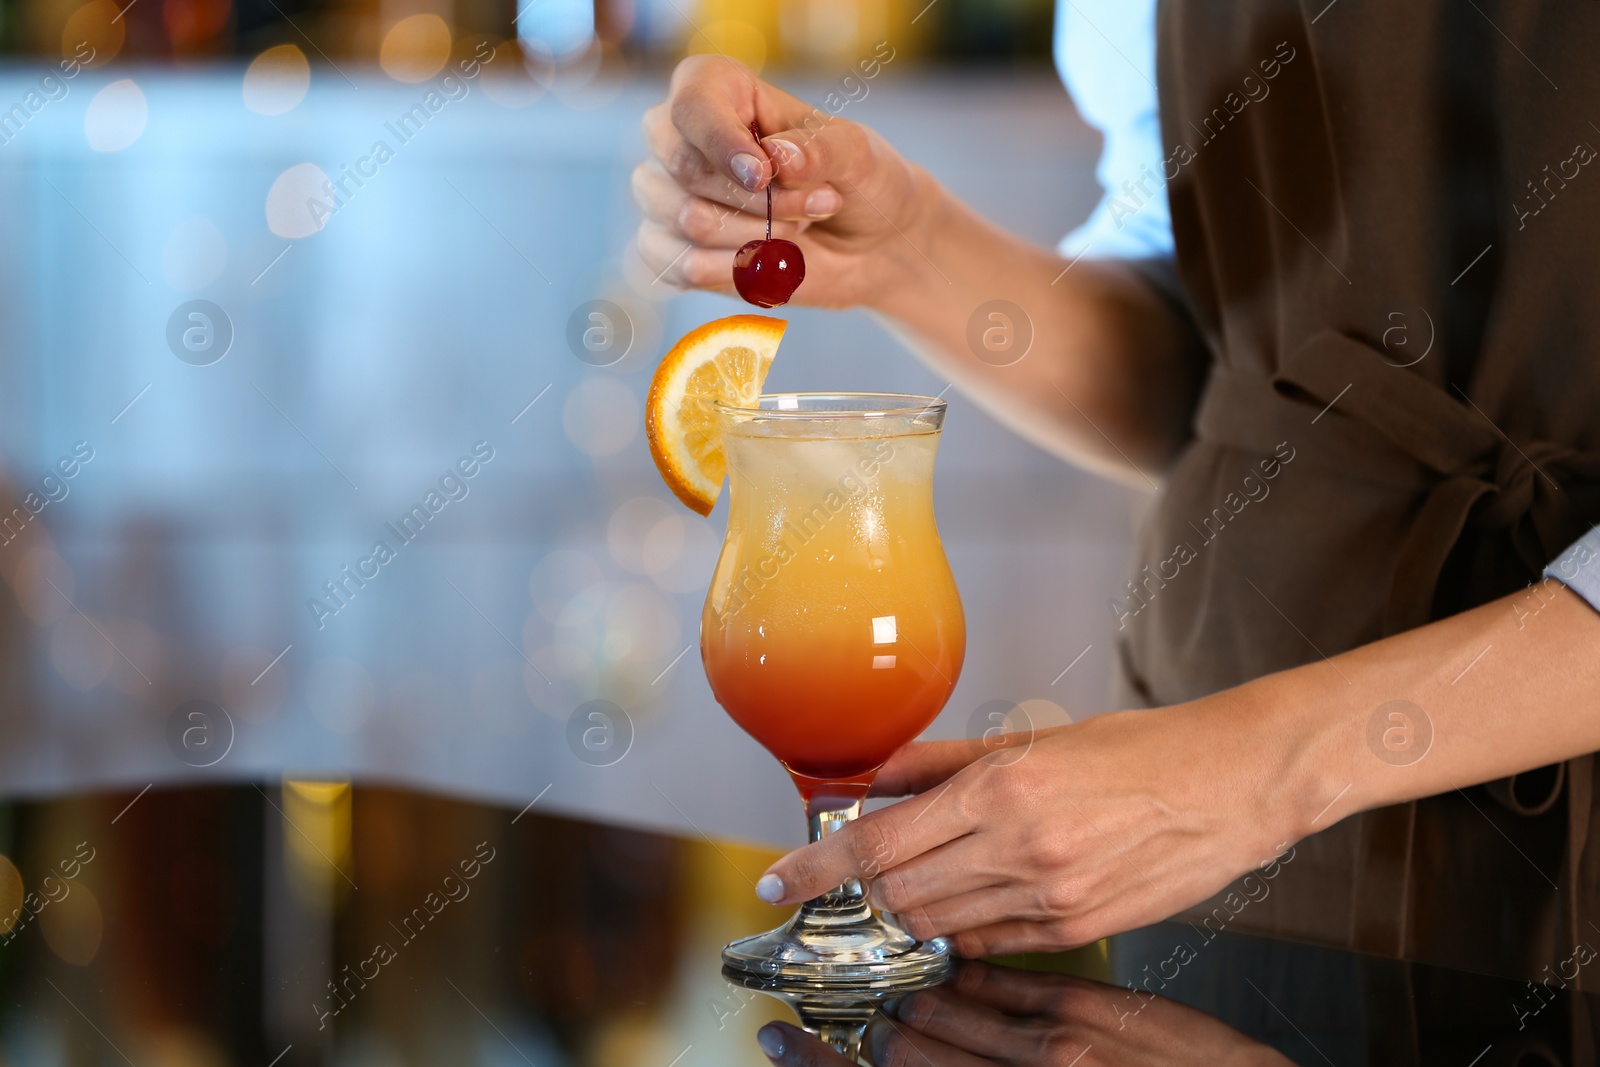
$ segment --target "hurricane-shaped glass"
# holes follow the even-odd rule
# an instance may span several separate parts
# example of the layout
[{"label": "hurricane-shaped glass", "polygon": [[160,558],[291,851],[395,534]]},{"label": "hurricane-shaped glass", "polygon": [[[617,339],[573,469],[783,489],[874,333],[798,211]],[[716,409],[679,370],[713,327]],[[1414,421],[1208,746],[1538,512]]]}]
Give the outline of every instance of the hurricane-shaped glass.
[{"label": "hurricane-shaped glass", "polygon": [[[702,617],[701,654],[714,695],[731,717],[784,764],[804,799],[813,842],[854,820],[875,774],[893,753],[928,727],[947,701],[959,675],[965,651],[965,624],[958,594],[935,524],[931,480],[946,407],[938,398],[890,394],[782,394],[762,396],[756,408],[718,407],[718,420],[731,483],[728,528]],[[871,912],[860,885],[893,857],[878,857],[842,886],[804,905],[788,925],[725,947],[724,966],[735,975],[766,978],[828,978],[872,984],[921,979],[949,965],[943,941],[919,942]]]}]

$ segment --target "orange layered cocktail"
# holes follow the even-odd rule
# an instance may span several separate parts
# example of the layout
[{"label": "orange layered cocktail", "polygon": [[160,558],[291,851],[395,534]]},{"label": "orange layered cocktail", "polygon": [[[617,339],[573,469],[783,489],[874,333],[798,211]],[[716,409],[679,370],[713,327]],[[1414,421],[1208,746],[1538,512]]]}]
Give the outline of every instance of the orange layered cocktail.
[{"label": "orange layered cocktail", "polygon": [[[806,794],[835,782],[845,795],[866,783],[891,754],[925,729],[945,704],[960,670],[966,641],[962,611],[935,524],[930,485],[940,430],[932,410],[915,398],[875,398],[872,403],[911,404],[907,410],[869,416],[818,415],[777,406],[796,397],[767,397],[768,410],[726,412],[722,437],[731,491],[727,536],[702,617],[701,648],[711,689],[727,713],[786,766]],[[832,398],[833,403],[860,405],[856,398]]]}]

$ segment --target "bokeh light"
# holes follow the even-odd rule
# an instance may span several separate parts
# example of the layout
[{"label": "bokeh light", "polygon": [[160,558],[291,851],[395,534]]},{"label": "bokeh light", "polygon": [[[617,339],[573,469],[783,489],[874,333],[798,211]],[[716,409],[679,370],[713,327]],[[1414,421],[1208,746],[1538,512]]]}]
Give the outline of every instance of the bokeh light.
[{"label": "bokeh light", "polygon": [[261,115],[280,115],[292,110],[306,97],[310,83],[310,65],[304,52],[295,44],[282,44],[265,49],[248,66],[243,78],[242,91],[244,104],[247,109]]},{"label": "bokeh light", "polygon": [[[652,564],[662,570],[668,565],[681,549],[683,540],[682,528],[677,522],[679,508],[654,497],[635,497],[618,506],[610,518],[607,528],[607,544],[612,557],[623,569],[636,574],[650,573]],[[659,526],[662,530],[651,545],[651,559],[646,559],[647,543]]]},{"label": "bokeh light", "polygon": [[615,98],[623,83],[621,79],[600,79],[599,75],[606,59],[606,47],[597,39],[591,39],[584,48],[562,55],[542,55],[536,46],[530,46],[528,55],[541,55],[543,63],[533,68],[535,77],[543,80],[546,87],[559,96],[565,106],[581,110],[589,110],[603,107]]},{"label": "bokeh light", "polygon": [[595,12],[592,0],[519,0],[516,20],[519,38],[535,49],[549,54],[558,60],[581,53],[591,45],[595,36]]},{"label": "bokeh light", "polygon": [[231,0],[162,0],[162,20],[174,53],[180,54],[193,52],[216,36],[227,23],[231,9]]},{"label": "bokeh light", "polygon": [[653,575],[667,571],[677,562],[685,546],[686,539],[685,524],[680,514],[669,514],[656,521],[645,534],[641,547],[640,558],[644,572]]},{"label": "bokeh light", "polygon": [[0,935],[8,934],[22,917],[19,912],[24,900],[25,890],[23,880],[17,868],[7,856],[0,854]]},{"label": "bokeh light", "polygon": [[51,624],[71,610],[68,600],[73,595],[75,585],[72,572],[53,547],[43,545],[29,549],[17,569],[14,579],[14,589],[19,602],[31,621],[40,626]]},{"label": "bokeh light", "polygon": [[602,582],[584,588],[568,599],[555,621],[555,631],[565,636],[576,636],[580,645],[592,649],[598,644],[589,628],[596,624],[610,591],[607,583]]},{"label": "bokeh light", "polygon": [[338,895],[349,887],[345,880],[350,876],[352,798],[349,782],[321,782],[286,779],[283,784],[282,807],[285,820],[293,829],[283,834],[284,852],[291,886],[303,903],[315,909],[332,911]]},{"label": "bokeh light", "polygon": [[654,587],[640,583],[629,583],[618,589],[607,604],[604,618],[603,653],[609,662],[620,667],[653,668],[652,674],[680,651],[681,626],[678,608]]},{"label": "bokeh light", "polygon": [[482,65],[479,83],[488,99],[501,106],[515,109],[531,106],[545,94],[547,78],[543,81],[538,74],[537,60],[525,54],[520,42],[513,40],[495,43],[493,58]]},{"label": "bokeh light", "polygon": [[690,54],[721,54],[742,62],[754,72],[759,73],[766,63],[768,52],[767,40],[762,31],[750,23],[735,19],[723,19],[705,25],[691,37],[687,47]]},{"label": "bokeh light", "polygon": [[268,191],[265,208],[268,227],[277,236],[293,239],[303,238],[320,231],[331,216],[330,211],[335,207],[331,180],[317,164],[307,162],[290,167],[279,175]]},{"label": "bokeh light", "polygon": [[708,586],[722,543],[722,535],[707,520],[680,508],[678,514],[657,524],[646,536],[642,557],[647,572],[662,589],[679,594],[704,591]]},{"label": "bokeh light", "polygon": [[381,68],[391,77],[401,82],[414,83],[425,81],[441,71],[450,56],[452,37],[448,24],[436,14],[426,13],[406,17],[395,23],[384,36],[380,47],[379,60]]},{"label": "bokeh light", "polygon": [[140,1035],[139,1040],[131,1044],[131,1063],[158,1063],[164,1067],[230,1067],[235,1061],[209,1036],[185,1025],[156,1025]]},{"label": "bokeh light", "polygon": [[85,114],[85,134],[89,148],[101,152],[116,152],[126,149],[137,141],[143,133],[148,119],[148,104],[143,92],[132,79],[120,79],[102,88],[91,100]]},{"label": "bokeh light", "polygon": [[[77,60],[86,68],[98,67],[110,61],[120,52],[124,43],[126,22],[119,15],[119,8],[109,0],[90,0],[77,8],[68,16],[61,35],[61,51],[64,59]],[[85,62],[81,57],[86,55],[93,56]]]},{"label": "bokeh light", "polygon": [[61,618],[51,630],[49,655],[51,663],[59,675],[72,687],[81,691],[91,691],[104,680],[111,667],[111,660],[116,653],[85,616],[74,612]]},{"label": "bokeh light", "polygon": [[785,5],[780,11],[780,28],[786,59],[798,59],[820,66],[851,66],[857,56],[871,54],[875,41],[888,38],[892,33],[887,5],[879,2],[862,2],[858,0],[807,0],[803,3]]},{"label": "bokeh light", "polygon": [[[554,681],[563,680],[586,679],[593,674],[594,659],[590,652],[581,646],[565,642],[554,642],[526,649],[530,662],[544,677],[531,671],[524,673],[524,690],[538,705],[540,693],[548,693],[549,687],[544,678]],[[564,714],[556,705],[548,702],[540,706],[554,718]]]},{"label": "bokeh light", "polygon": [[[55,955],[66,963],[81,967],[89,965],[98,953],[104,930],[104,918],[98,899],[81,878],[65,882],[59,875],[50,875],[51,885],[38,891],[43,898],[47,893],[58,895],[40,913],[37,921],[46,944]],[[65,896],[59,895],[63,890],[57,886],[65,888]]]}]

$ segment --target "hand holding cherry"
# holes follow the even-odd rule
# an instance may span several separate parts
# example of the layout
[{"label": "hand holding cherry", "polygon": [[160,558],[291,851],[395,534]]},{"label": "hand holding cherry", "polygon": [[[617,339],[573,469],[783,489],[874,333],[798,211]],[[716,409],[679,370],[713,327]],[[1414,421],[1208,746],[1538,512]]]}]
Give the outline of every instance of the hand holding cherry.
[{"label": "hand holding cherry", "polygon": [[[772,238],[772,186],[769,182],[766,191],[766,238],[747,242],[736,252],[732,273],[735,288],[744,300],[759,307],[770,308],[786,304],[804,279],[806,266],[800,248],[792,241]],[[757,123],[752,122],[749,129],[759,144],[761,134]]]},{"label": "hand holding cherry", "polygon": [[[642,215],[635,248],[653,284],[741,295],[759,307],[798,303],[829,308],[873,305],[915,283],[927,263],[915,250],[925,246],[928,221],[938,218],[943,190],[872,130],[842,117],[822,117],[817,107],[758,79],[722,55],[688,56],[675,70],[668,99],[646,111],[641,127],[650,155],[632,174],[633,193]],[[804,290],[798,290],[803,255]]]}]

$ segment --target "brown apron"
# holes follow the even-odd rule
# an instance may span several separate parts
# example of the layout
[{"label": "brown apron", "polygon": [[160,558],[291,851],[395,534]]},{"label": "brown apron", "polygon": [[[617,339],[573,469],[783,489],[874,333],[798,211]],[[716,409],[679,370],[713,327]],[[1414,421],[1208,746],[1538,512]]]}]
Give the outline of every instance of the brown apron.
[{"label": "brown apron", "polygon": [[[1158,67],[1168,186],[1183,295],[1214,360],[1193,431],[1142,531],[1134,581],[1119,604],[1121,696],[1126,705],[1173,704],[1358,646],[1520,589],[1600,517],[1600,145],[1600,3],[1519,0],[1165,1],[1160,8]],[[1299,845],[1271,896],[1238,916],[1238,928],[1516,978],[1543,978],[1582,941],[1600,948],[1600,842],[1590,843],[1596,762],[1586,757],[1506,781],[1349,818]],[[1600,988],[1599,961],[1580,973],[1581,985]]]}]

